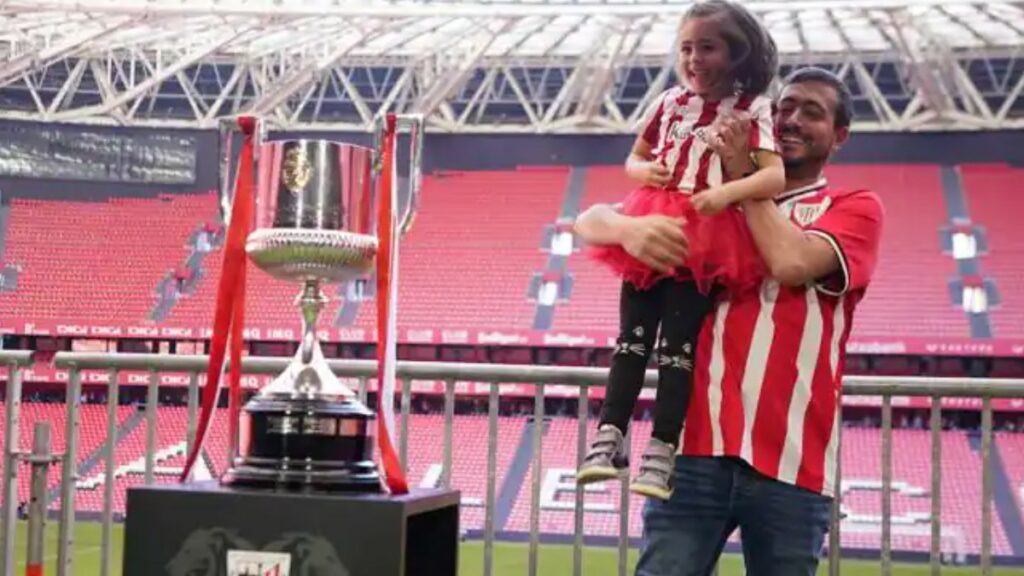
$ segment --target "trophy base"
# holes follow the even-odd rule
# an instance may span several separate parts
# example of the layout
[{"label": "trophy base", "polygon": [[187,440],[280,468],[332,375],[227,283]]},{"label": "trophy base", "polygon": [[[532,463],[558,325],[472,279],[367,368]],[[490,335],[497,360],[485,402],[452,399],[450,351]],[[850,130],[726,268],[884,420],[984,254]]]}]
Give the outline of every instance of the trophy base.
[{"label": "trophy base", "polygon": [[[372,462],[348,463],[335,463],[341,466],[333,469],[295,470],[287,469],[289,464],[270,460],[260,462],[254,459],[240,459],[239,464],[227,472],[221,483],[230,486],[259,488],[263,489],[312,490],[334,492],[352,492],[375,493],[381,492],[381,480]],[[325,467],[331,463],[315,463],[319,467]]]},{"label": "trophy base", "polygon": [[355,492],[381,492],[381,481],[372,457],[371,425],[375,417],[374,413],[356,400],[315,397],[296,398],[273,394],[254,397],[243,409],[241,454],[221,481],[227,485]]}]

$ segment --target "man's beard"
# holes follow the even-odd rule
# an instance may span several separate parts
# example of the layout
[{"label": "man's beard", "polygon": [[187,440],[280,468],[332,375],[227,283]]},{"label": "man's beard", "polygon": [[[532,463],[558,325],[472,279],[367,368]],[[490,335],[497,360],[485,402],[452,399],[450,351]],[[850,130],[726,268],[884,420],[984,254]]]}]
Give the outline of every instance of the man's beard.
[{"label": "man's beard", "polygon": [[805,162],[807,158],[791,158],[783,157],[784,168],[788,170],[795,169],[799,169]]},{"label": "man's beard", "polygon": [[805,143],[803,154],[793,157],[782,156],[783,163],[786,170],[798,171],[811,166],[820,166],[824,164],[828,161],[830,154],[829,149],[820,150],[815,147]]}]

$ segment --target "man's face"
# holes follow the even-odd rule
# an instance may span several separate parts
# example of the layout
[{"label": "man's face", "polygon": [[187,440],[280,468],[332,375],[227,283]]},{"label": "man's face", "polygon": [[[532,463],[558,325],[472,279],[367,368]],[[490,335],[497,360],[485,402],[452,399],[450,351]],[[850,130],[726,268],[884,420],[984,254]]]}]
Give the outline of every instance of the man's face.
[{"label": "man's face", "polygon": [[778,99],[775,122],[779,132],[780,146],[780,153],[787,168],[797,168],[807,163],[824,164],[832,153],[845,141],[848,135],[848,128],[835,128],[835,112],[838,102],[838,95],[833,87],[821,82],[808,81],[786,85]]}]

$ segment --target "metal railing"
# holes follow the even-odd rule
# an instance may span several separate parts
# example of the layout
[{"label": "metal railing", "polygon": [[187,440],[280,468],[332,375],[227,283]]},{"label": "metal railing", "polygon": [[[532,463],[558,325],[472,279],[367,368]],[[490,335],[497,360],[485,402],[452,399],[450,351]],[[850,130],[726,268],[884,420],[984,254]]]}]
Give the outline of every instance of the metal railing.
[{"label": "metal railing", "polygon": [[[544,389],[546,385],[579,386],[577,464],[581,463],[586,447],[589,389],[606,384],[607,369],[593,368],[422,362],[400,362],[397,369],[399,379],[444,381],[444,421],[441,484],[450,488],[453,457],[453,427],[457,381],[488,382],[488,446],[483,529],[483,574],[492,575],[494,559],[499,400],[499,383],[536,384],[532,429],[532,465],[528,575],[537,575],[540,541],[539,516],[541,503],[543,430],[545,416]],[[108,371],[107,435],[104,450],[106,476],[103,501],[100,575],[111,574],[115,432],[117,428],[118,372],[130,370],[147,371],[145,483],[154,481],[159,372],[189,373],[187,448],[193,445],[197,417],[199,374],[206,371],[207,356],[60,352],[54,360],[58,368],[69,369],[66,402],[67,411],[58,550],[58,576],[73,575],[73,537],[82,372]],[[844,380],[844,395],[882,397],[881,574],[892,574],[892,496],[893,492],[892,409],[894,397],[931,397],[930,429],[932,448],[931,479],[930,560],[932,574],[940,574],[942,564],[941,499],[941,399],[948,397],[982,398],[982,496],[981,500],[982,538],[979,562],[981,574],[992,574],[992,398],[1024,398],[1024,379],[974,379],[849,377]],[[15,511],[17,493],[18,429],[22,368],[31,364],[29,352],[0,351],[0,365],[9,367],[6,419],[3,532],[4,574],[13,575]],[[365,400],[368,380],[376,376],[376,362],[362,360],[332,360],[329,367],[339,376],[357,378],[359,396]],[[630,501],[626,483],[622,481],[618,549],[618,575],[629,574],[627,554],[630,543],[628,525]],[[584,490],[577,486],[574,507],[573,576],[581,575],[584,538]],[[841,490],[836,492],[828,550],[829,574],[839,575]],[[401,386],[399,449],[403,465],[407,462],[412,386]],[[278,374],[291,358],[246,357],[242,369],[247,374]],[[647,386],[656,384],[656,371],[647,373]]]}]

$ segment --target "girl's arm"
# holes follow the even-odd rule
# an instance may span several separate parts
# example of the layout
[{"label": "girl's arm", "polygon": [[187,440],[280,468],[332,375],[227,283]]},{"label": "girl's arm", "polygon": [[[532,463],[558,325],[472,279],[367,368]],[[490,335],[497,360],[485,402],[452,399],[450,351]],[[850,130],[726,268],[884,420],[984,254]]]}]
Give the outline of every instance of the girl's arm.
[{"label": "girl's arm", "polygon": [[753,199],[771,199],[783,192],[785,185],[785,173],[782,159],[778,154],[764,150],[757,150],[754,154],[757,166],[757,170],[741,178],[732,180],[722,185],[694,195],[692,201],[696,210],[703,214],[715,214],[730,205]]},{"label": "girl's arm", "polygon": [[649,186],[660,187],[664,186],[670,181],[671,175],[667,168],[660,163],[653,160],[652,146],[645,138],[643,134],[639,134],[625,163],[625,170],[628,177]]}]

